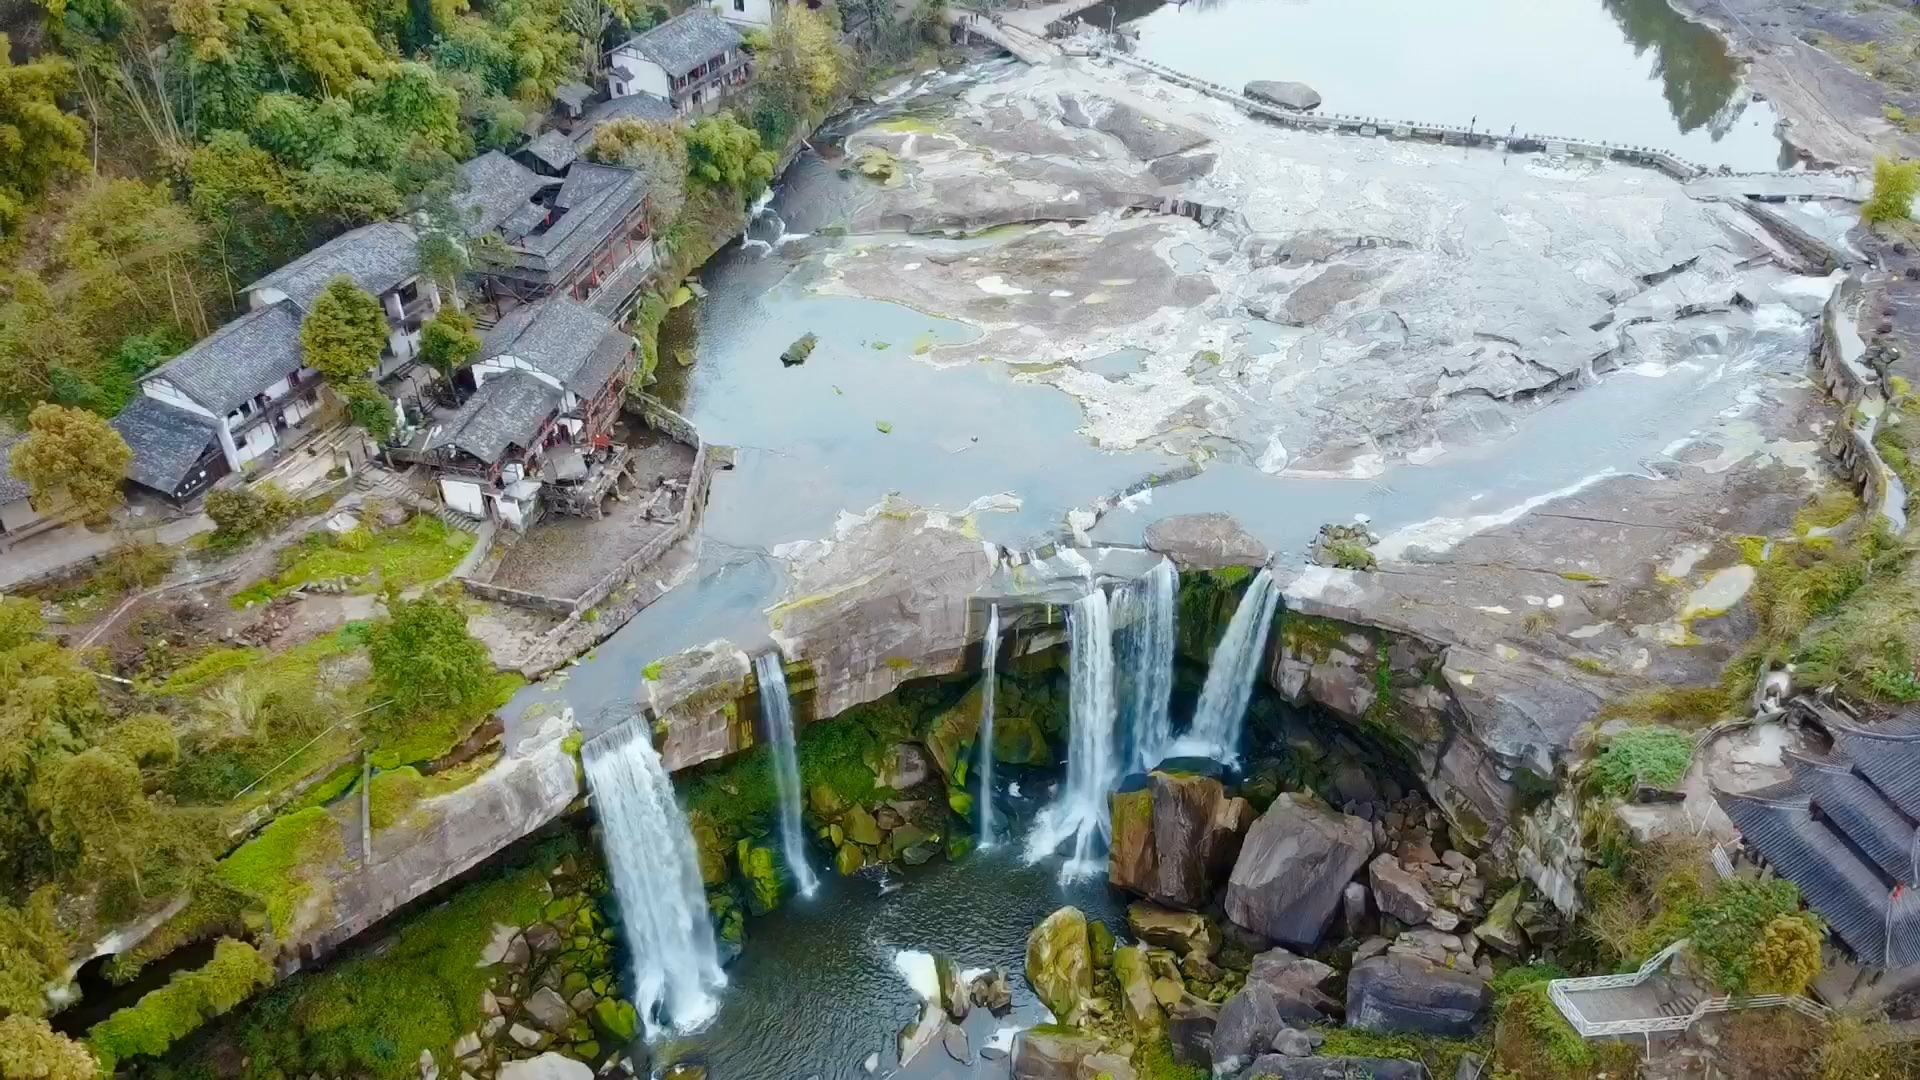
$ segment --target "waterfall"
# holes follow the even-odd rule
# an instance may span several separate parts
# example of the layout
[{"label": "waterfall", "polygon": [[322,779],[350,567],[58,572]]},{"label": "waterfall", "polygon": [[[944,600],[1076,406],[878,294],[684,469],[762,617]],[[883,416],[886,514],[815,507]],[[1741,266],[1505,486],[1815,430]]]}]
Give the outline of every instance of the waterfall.
[{"label": "waterfall", "polygon": [[1172,740],[1169,702],[1172,686],[1176,593],[1179,575],[1170,561],[1163,559],[1143,578],[1124,587],[1116,596],[1117,666],[1121,683],[1121,729],[1126,733],[1128,750],[1121,767],[1142,772],[1161,762]]},{"label": "waterfall", "polygon": [[632,966],[630,993],[651,1039],[664,1025],[682,1033],[692,1031],[712,1018],[718,1007],[716,992],[727,983],[719,962],[695,845],[665,769],[645,723],[626,722],[584,744],[580,755],[595,809]]},{"label": "waterfall", "polygon": [[1068,617],[1070,661],[1070,742],[1065,785],[1056,798],[1036,819],[1028,840],[1027,859],[1031,863],[1056,852],[1067,839],[1073,840],[1072,853],[1062,870],[1063,880],[1104,871],[1095,848],[1104,845],[1110,833],[1108,796],[1119,776],[1115,726],[1114,662],[1109,604],[1105,593],[1097,587],[1072,605]]},{"label": "waterfall", "polygon": [[802,896],[811,897],[819,882],[808,863],[801,818],[801,793],[791,707],[781,656],[776,650],[755,657],[762,716],[774,759],[776,788],[779,800],[779,824],[784,858]]},{"label": "waterfall", "polygon": [[753,226],[768,209],[773,200],[775,193],[771,183],[754,201],[750,206],[741,238],[743,248],[756,245],[762,249],[763,255],[773,249],[767,241],[754,238],[751,234]]},{"label": "waterfall", "polygon": [[1236,608],[1224,636],[1213,653],[1189,734],[1179,743],[1231,766],[1237,765],[1245,717],[1281,591],[1265,568],[1256,573]]},{"label": "waterfall", "polygon": [[983,675],[981,709],[981,723],[979,733],[979,793],[974,807],[978,818],[978,845],[983,849],[991,846],[993,838],[993,797],[994,729],[996,685],[996,663],[999,646],[1000,626],[998,605],[990,605],[982,655]]}]

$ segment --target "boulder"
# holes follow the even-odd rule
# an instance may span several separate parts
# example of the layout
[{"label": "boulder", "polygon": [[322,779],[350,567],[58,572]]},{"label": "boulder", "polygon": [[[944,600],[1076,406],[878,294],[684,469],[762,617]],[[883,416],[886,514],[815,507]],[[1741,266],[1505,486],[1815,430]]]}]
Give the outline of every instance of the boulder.
[{"label": "boulder", "polygon": [[1306,1030],[1293,1027],[1283,1027],[1274,1037],[1271,1048],[1274,1053],[1290,1057],[1310,1057],[1314,1048],[1312,1038]]},{"label": "boulder", "polygon": [[917,744],[901,742],[893,745],[882,760],[876,779],[877,786],[903,792],[925,781],[930,773],[926,755]]},{"label": "boulder", "polygon": [[594,1074],[591,1066],[556,1052],[548,1051],[528,1060],[507,1062],[501,1066],[497,1074],[498,1080],[592,1080]]},{"label": "boulder", "polygon": [[557,1034],[564,1031],[573,1023],[574,1013],[558,993],[550,988],[543,987],[533,993],[526,1003],[526,1011],[546,1030]]},{"label": "boulder", "polygon": [[1217,155],[1208,152],[1198,153],[1187,153],[1159,158],[1149,164],[1149,173],[1164,185],[1178,185],[1211,173],[1216,163]]},{"label": "boulder", "polygon": [[1185,994],[1177,1000],[1166,1005],[1167,1029],[1173,1059],[1178,1063],[1211,1068],[1213,1039],[1221,1008],[1192,994]]},{"label": "boulder", "polygon": [[1110,1052],[1103,1052],[1089,1055],[1081,1060],[1076,1069],[1076,1080],[1137,1080],[1137,1075],[1126,1055]]},{"label": "boulder", "polygon": [[882,833],[872,814],[863,807],[853,806],[846,811],[841,823],[848,841],[855,844],[870,846],[877,846],[883,841]]},{"label": "boulder", "polygon": [[538,1032],[515,1022],[508,1028],[507,1033],[511,1040],[524,1048],[532,1049],[540,1045],[545,1037]]},{"label": "boulder", "polygon": [[1015,1035],[1011,1063],[1011,1080],[1078,1080],[1077,1069],[1082,1060],[1101,1051],[1101,1040],[1071,1029],[1049,1026],[1024,1030]]},{"label": "boulder", "polygon": [[1256,814],[1250,802],[1244,797],[1225,798],[1216,803],[1203,847],[1208,880],[1218,881],[1227,876],[1239,854],[1246,835],[1256,818]]},{"label": "boulder", "polygon": [[1133,936],[1147,944],[1169,950],[1183,957],[1195,952],[1209,958],[1217,953],[1222,945],[1219,930],[1207,916],[1194,912],[1176,911],[1145,902],[1136,902],[1127,908],[1128,927]]},{"label": "boulder", "polygon": [[1343,1056],[1290,1057],[1278,1054],[1269,1054],[1256,1059],[1248,1075],[1277,1080],[1342,1080],[1353,1077],[1366,1077],[1372,1080],[1424,1080],[1424,1068],[1419,1062],[1401,1059]]},{"label": "boulder", "polygon": [[1145,533],[1145,544],[1148,549],[1167,556],[1182,570],[1212,570],[1230,567],[1256,567],[1264,565],[1270,557],[1267,547],[1243,528],[1232,515],[1218,512],[1169,516],[1149,525]]},{"label": "boulder", "polygon": [[956,1062],[965,1065],[971,1065],[975,1062],[966,1031],[956,1024],[947,1024],[942,1037],[942,1043],[946,1053]]},{"label": "boulder", "polygon": [[1243,89],[1243,95],[1257,101],[1296,111],[1307,111],[1317,108],[1322,102],[1322,96],[1307,84],[1290,81],[1256,80],[1246,84]]},{"label": "boulder", "polygon": [[1341,902],[1344,887],[1365,862],[1373,847],[1372,827],[1365,820],[1332,811],[1298,796],[1282,795],[1253,823],[1234,865],[1227,890],[1225,907],[1228,919],[1271,940],[1307,949],[1316,946]]},{"label": "boulder", "polygon": [[1044,733],[1037,721],[1025,716],[996,716],[994,727],[993,750],[995,760],[1000,763],[1027,766],[1045,766],[1053,763],[1053,757]]},{"label": "boulder", "polygon": [[1480,1016],[1490,1001],[1486,982],[1476,974],[1443,967],[1418,956],[1392,952],[1360,961],[1349,973],[1347,987],[1347,1024],[1370,1031],[1419,1033],[1451,1037],[1468,1037],[1477,1029]]},{"label": "boulder", "polygon": [[1277,994],[1271,988],[1256,984],[1245,987],[1221,1008],[1211,1041],[1212,1066],[1216,1075],[1233,1075],[1269,1049],[1274,1037],[1285,1024]]},{"label": "boulder", "polygon": [[1145,946],[1136,945],[1116,949],[1113,958],[1112,971],[1120,992],[1122,1011],[1136,1038],[1143,1043],[1156,1040],[1165,1028],[1165,1016],[1154,992],[1154,976],[1150,970]]},{"label": "boulder", "polygon": [[1404,868],[1392,854],[1383,852],[1372,860],[1368,867],[1369,877],[1375,903],[1382,912],[1411,926],[1417,926],[1428,921],[1434,910],[1432,898],[1421,879]]},{"label": "boulder", "polygon": [[1517,916],[1524,888],[1517,883],[1497,900],[1485,918],[1473,931],[1475,937],[1511,957],[1518,958],[1528,947],[1527,937],[1518,925]]},{"label": "boulder", "polygon": [[963,982],[960,968],[945,953],[936,953],[933,958],[938,986],[938,1002],[950,1018],[956,1022],[964,1020],[969,1010],[968,988]]},{"label": "boulder", "polygon": [[942,1040],[948,1024],[946,1015],[935,1002],[925,1002],[917,1018],[907,1024],[899,1033],[897,1041],[898,1060],[903,1068],[909,1065],[930,1047]]},{"label": "boulder", "polygon": [[1150,776],[1155,874],[1148,895],[1158,902],[1174,907],[1193,908],[1206,904],[1213,890],[1207,871],[1213,846],[1221,842],[1214,834],[1215,811],[1225,799],[1221,781],[1207,776],[1179,775],[1156,771]]},{"label": "boulder", "polygon": [[1071,1023],[1084,1000],[1091,996],[1093,964],[1086,917],[1079,909],[1069,906],[1054,911],[1034,929],[1028,938],[1025,971],[1027,979],[1035,994],[1059,1021]]},{"label": "boulder", "polygon": [[1276,948],[1254,956],[1246,979],[1246,983],[1264,985],[1284,994],[1295,994],[1311,1000],[1317,996],[1325,1001],[1323,1009],[1335,1004],[1321,992],[1322,985],[1334,974],[1334,969],[1328,965],[1307,957],[1299,956],[1283,948]]},{"label": "boulder", "polygon": [[974,1005],[985,1008],[997,1016],[1004,1015],[1011,1007],[1011,995],[1009,983],[1005,973],[997,969],[991,969],[974,977],[969,984],[971,999]]}]

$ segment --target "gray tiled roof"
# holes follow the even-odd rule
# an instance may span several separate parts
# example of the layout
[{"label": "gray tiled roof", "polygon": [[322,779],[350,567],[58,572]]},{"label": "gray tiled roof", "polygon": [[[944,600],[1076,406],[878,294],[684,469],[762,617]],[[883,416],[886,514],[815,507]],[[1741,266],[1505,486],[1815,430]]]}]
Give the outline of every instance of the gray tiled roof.
[{"label": "gray tiled roof", "polygon": [[266,289],[279,290],[305,310],[334,276],[347,275],[357,286],[377,297],[421,273],[416,234],[409,226],[396,222],[378,222],[343,233],[246,287],[245,292]]},{"label": "gray tiled roof", "polygon": [[510,446],[531,447],[546,420],[559,406],[561,394],[529,373],[513,371],[488,378],[468,401],[441,425],[441,430],[426,443],[426,450],[452,446],[488,463],[497,463]]},{"label": "gray tiled roof", "polygon": [[557,87],[554,94],[555,99],[577,113],[593,95],[593,88],[585,83],[574,81],[569,81]]},{"label": "gray tiled roof", "polygon": [[670,75],[678,78],[716,54],[740,47],[741,39],[736,30],[710,9],[703,6],[693,8],[635,37],[629,44],[639,53],[667,70]]},{"label": "gray tiled roof", "polygon": [[658,123],[672,122],[678,119],[678,114],[666,99],[648,93],[635,93],[613,98],[595,104],[586,111],[578,131],[573,136],[575,144],[583,148],[589,144],[598,125],[612,120],[628,118]]},{"label": "gray tiled roof", "polygon": [[631,358],[633,339],[605,317],[565,297],[555,296],[516,309],[504,317],[485,337],[479,359],[510,355],[550,376],[582,398],[597,396],[617,370]]},{"label": "gray tiled roof", "polygon": [[556,207],[564,209],[544,232],[523,236],[515,246],[532,257],[528,268],[544,274],[551,280],[561,280],[603,243],[644,198],[644,179],[636,170],[577,161],[572,165],[556,199]]},{"label": "gray tiled roof", "polygon": [[111,421],[134,454],[127,471],[128,479],[170,495],[183,483],[210,443],[217,437],[213,421],[174,407],[144,394],[139,394]]},{"label": "gray tiled roof", "polygon": [[468,224],[468,235],[476,236],[491,232],[529,205],[533,195],[558,180],[542,177],[495,149],[460,165],[465,187],[455,198]]},{"label": "gray tiled roof", "polygon": [[1910,817],[1920,818],[1920,736],[1903,720],[1892,724],[1838,729],[1834,731],[1837,748],[1856,763],[1861,772],[1897,806]]},{"label": "gray tiled roof", "polygon": [[291,301],[283,301],[246,313],[216,329],[212,334],[144,376],[142,381],[164,379],[212,412],[222,416],[303,366],[299,335],[301,313]]},{"label": "gray tiled roof", "polygon": [[10,465],[10,459],[12,448],[25,438],[25,433],[0,429],[0,505],[30,496],[30,488],[29,484],[13,474]]},{"label": "gray tiled roof", "polygon": [[537,137],[525,147],[525,151],[541,162],[556,170],[563,169],[578,157],[578,151],[572,140],[557,130],[548,130]]}]

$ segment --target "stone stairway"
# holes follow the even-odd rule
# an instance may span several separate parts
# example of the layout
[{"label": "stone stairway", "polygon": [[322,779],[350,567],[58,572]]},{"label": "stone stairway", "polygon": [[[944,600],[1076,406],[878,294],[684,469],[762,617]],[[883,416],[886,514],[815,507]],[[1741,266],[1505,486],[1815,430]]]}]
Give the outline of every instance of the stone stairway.
[{"label": "stone stairway", "polygon": [[355,487],[364,493],[401,502],[420,512],[434,516],[450,527],[477,535],[481,527],[480,520],[458,512],[418,492],[399,475],[383,467],[367,464],[355,479]]}]

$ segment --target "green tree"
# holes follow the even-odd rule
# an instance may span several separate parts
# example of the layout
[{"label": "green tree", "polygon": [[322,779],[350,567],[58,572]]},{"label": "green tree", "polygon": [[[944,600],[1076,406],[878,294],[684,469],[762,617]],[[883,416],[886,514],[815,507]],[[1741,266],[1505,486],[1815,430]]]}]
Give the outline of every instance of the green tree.
[{"label": "green tree", "polygon": [[395,404],[370,378],[355,377],[336,384],[336,388],[344,399],[350,421],[366,430],[376,441],[385,442],[392,434],[396,425]]},{"label": "green tree", "polygon": [[623,117],[597,125],[585,153],[589,160],[636,169],[645,177],[649,219],[657,228],[678,216],[685,202],[685,189],[688,170],[687,145],[680,131],[674,126]]},{"label": "green tree", "polygon": [[1707,895],[1692,904],[1687,914],[1689,950],[1720,989],[1736,995],[1758,991],[1758,984],[1789,985],[1804,969],[1804,935],[1798,930],[1777,926],[1770,939],[1767,932],[1781,918],[1806,922],[1816,946],[1810,976],[1818,971],[1818,925],[1800,911],[1800,891],[1790,880],[1734,878],[1719,881]]},{"label": "green tree", "polygon": [[165,185],[149,185],[133,180],[106,180],[89,185],[72,204],[57,229],[56,246],[60,269],[57,286],[80,321],[89,327],[96,341],[109,342],[169,325],[197,339],[210,329],[199,273],[205,242],[204,228],[184,205],[174,201]]},{"label": "green tree", "polygon": [[45,282],[32,271],[0,272],[0,410],[21,421],[41,402],[85,406],[95,400],[97,390],[91,377],[97,349],[86,329],[55,301]]},{"label": "green tree", "polygon": [[377,696],[392,702],[389,716],[410,717],[457,708],[470,710],[481,702],[491,687],[494,670],[483,645],[466,632],[466,617],[457,601],[430,594],[411,601],[395,595],[388,597],[389,617],[374,626],[369,644]]},{"label": "green tree", "polygon": [[685,137],[690,179],[707,187],[729,189],[744,199],[755,196],[772,177],[775,161],[772,153],[762,148],[758,133],[742,124],[729,113],[702,118],[687,130]]},{"label": "green tree", "polygon": [[306,363],[332,382],[343,384],[355,379],[364,379],[376,366],[388,338],[388,330],[384,313],[378,300],[356,286],[350,278],[343,275],[331,279],[314,301],[300,327],[300,339]]},{"label": "green tree", "polygon": [[61,110],[56,99],[73,85],[73,68],[64,58],[48,55],[19,66],[10,61],[8,36],[0,33],[0,236],[16,230],[25,211],[62,173],[86,169],[85,128],[80,119]]},{"label": "green tree", "polygon": [[122,482],[133,454],[119,433],[96,413],[47,403],[34,408],[29,417],[28,434],[11,451],[11,470],[30,485],[32,502],[44,512],[68,514],[91,523],[103,523],[124,501]]},{"label": "green tree", "polygon": [[448,378],[472,360],[481,347],[481,339],[474,332],[474,320],[467,314],[447,304],[442,308],[422,327],[419,358]]},{"label": "green tree", "polygon": [[1761,938],[1755,947],[1748,986],[1753,993],[1801,994],[1822,968],[1821,952],[1822,936],[1818,925],[1804,914],[1775,915],[1763,927]]},{"label": "green tree", "polygon": [[77,859],[83,876],[91,880],[131,886],[136,894],[144,897],[143,864],[152,850],[154,809],[145,794],[138,766],[131,759],[97,746],[65,760],[52,785],[50,807],[54,844]]},{"label": "green tree", "polygon": [[1872,194],[1862,208],[1862,219],[1870,224],[1910,220],[1913,197],[1920,192],[1920,158],[1901,161],[1888,157],[1877,157],[1875,163]]},{"label": "green tree", "polygon": [[96,1080],[100,1073],[99,1067],[85,1047],[54,1031],[46,1021],[37,1017],[16,1014],[0,1018],[0,1080]]},{"label": "green tree", "polygon": [[[56,890],[48,886],[35,891],[23,908],[17,908],[0,898],[0,1013],[24,1017],[40,1017],[46,1009],[45,989],[49,982],[64,973],[66,942],[59,929],[54,910]],[[0,1078],[15,1075],[0,1066]],[[4,1053],[6,1039],[0,1039],[0,1053]]]}]

